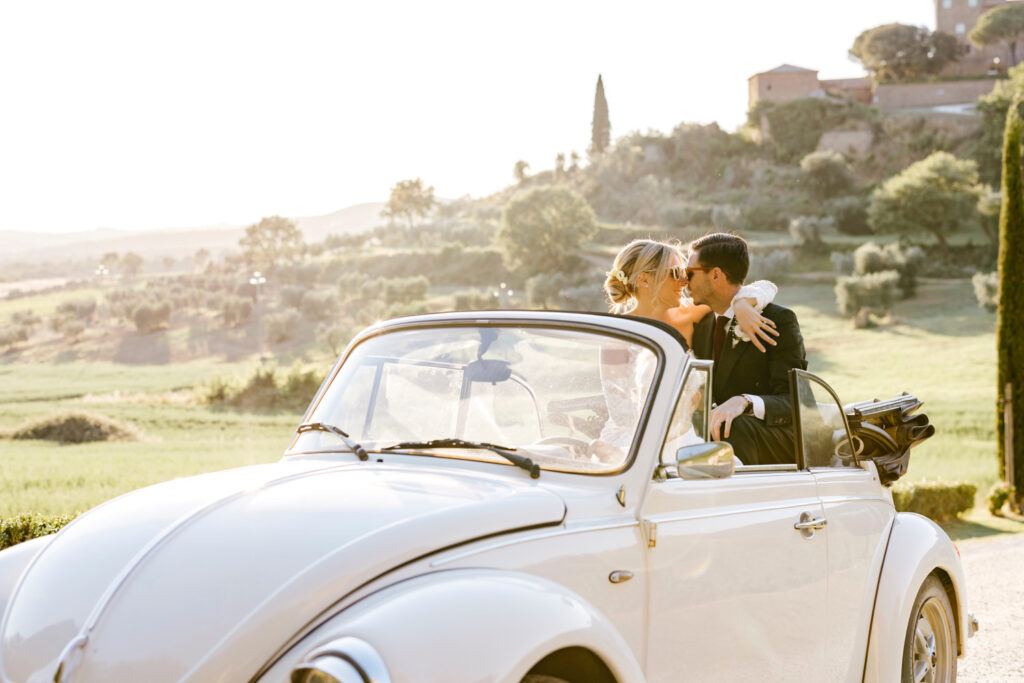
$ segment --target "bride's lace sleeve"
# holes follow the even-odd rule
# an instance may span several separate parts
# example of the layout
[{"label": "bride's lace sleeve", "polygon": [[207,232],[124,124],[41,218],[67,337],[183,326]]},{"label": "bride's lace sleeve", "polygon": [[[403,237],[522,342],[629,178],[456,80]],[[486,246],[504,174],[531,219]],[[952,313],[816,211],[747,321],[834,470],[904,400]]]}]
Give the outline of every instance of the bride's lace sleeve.
[{"label": "bride's lace sleeve", "polygon": [[752,299],[756,300],[755,309],[760,313],[765,306],[773,301],[778,291],[778,287],[770,281],[766,280],[759,280],[741,287],[733,299],[734,303],[737,299]]}]

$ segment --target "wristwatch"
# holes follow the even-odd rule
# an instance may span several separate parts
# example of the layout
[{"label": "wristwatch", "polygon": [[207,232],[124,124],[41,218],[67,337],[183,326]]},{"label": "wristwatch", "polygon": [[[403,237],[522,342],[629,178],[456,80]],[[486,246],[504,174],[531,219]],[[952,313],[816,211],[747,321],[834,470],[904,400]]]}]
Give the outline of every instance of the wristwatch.
[{"label": "wristwatch", "polygon": [[742,414],[753,414],[753,403],[751,399],[747,395],[743,394],[742,396],[746,402],[746,406],[742,412]]}]

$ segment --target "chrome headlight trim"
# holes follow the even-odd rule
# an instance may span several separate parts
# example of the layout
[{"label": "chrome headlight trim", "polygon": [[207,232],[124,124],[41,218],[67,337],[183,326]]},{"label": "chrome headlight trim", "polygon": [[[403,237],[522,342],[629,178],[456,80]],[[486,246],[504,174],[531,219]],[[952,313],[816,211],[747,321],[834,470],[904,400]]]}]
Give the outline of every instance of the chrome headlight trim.
[{"label": "chrome headlight trim", "polygon": [[316,648],[306,655],[293,670],[291,676],[292,683],[303,683],[308,672],[317,671],[335,678],[340,683],[392,683],[383,660],[379,654],[369,643],[354,637],[347,636],[336,639]]}]

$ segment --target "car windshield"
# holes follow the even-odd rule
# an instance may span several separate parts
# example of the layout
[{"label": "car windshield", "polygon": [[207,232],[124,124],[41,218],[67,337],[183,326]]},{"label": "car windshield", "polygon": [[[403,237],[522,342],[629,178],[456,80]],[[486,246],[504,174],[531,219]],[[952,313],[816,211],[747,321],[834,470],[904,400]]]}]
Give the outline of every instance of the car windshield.
[{"label": "car windshield", "polygon": [[[657,364],[655,352],[639,343],[586,330],[517,326],[464,326],[399,330],[370,338],[353,348],[306,422],[327,424],[342,430],[371,453],[406,443],[451,439],[498,444],[536,462],[541,469],[590,473],[615,472],[626,465],[641,417],[649,397]],[[289,454],[349,450],[342,440],[324,429],[299,432],[289,449]],[[398,451],[434,456],[480,460],[508,464],[508,460],[484,448],[409,447]]]}]

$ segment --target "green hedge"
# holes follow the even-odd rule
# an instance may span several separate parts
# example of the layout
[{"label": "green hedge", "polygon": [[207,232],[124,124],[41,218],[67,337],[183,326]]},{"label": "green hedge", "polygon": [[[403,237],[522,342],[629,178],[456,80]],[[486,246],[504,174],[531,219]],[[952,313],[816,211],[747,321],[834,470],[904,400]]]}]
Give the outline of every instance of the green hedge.
[{"label": "green hedge", "polygon": [[0,550],[34,538],[44,536],[55,533],[75,518],[76,514],[66,515],[44,515],[28,513],[0,519]]},{"label": "green hedge", "polygon": [[913,482],[897,484],[892,490],[895,507],[899,511],[914,512],[930,518],[935,521],[942,521],[955,518],[961,513],[973,507],[977,488],[973,483],[961,482],[926,481],[928,482]]}]

